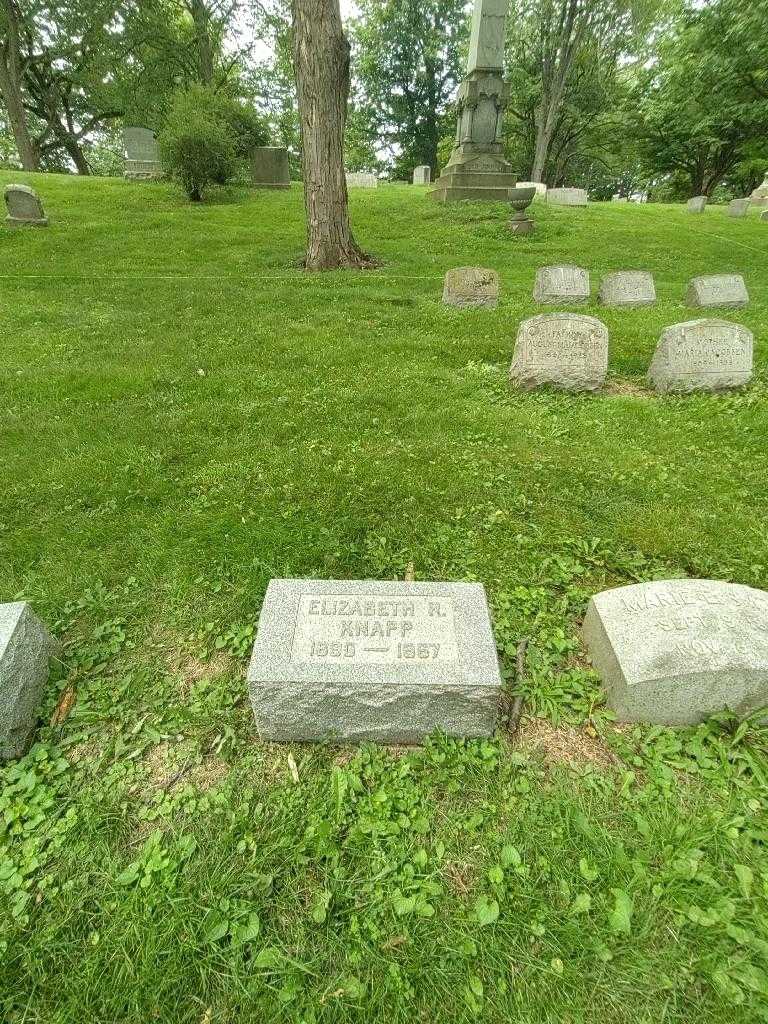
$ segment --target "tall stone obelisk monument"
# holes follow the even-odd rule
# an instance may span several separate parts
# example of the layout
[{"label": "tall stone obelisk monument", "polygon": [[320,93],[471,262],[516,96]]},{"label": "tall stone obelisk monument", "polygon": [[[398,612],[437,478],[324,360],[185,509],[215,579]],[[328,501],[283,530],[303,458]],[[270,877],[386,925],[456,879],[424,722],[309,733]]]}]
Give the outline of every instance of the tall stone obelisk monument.
[{"label": "tall stone obelisk monument", "polygon": [[442,202],[470,199],[506,200],[508,188],[515,186],[516,180],[511,167],[503,157],[502,130],[503,116],[508,100],[508,87],[503,80],[505,25],[509,0],[475,0],[473,12],[467,73],[459,89],[457,101],[457,130],[455,143],[450,159],[430,195]]}]

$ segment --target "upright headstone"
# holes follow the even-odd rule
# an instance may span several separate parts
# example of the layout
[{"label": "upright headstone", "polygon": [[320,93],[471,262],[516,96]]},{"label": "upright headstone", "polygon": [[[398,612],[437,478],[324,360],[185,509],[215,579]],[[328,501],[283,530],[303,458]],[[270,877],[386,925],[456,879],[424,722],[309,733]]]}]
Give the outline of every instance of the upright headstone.
[{"label": "upright headstone", "polygon": [[768,593],[745,586],[711,580],[675,579],[630,585],[598,593],[589,602],[582,633],[593,665],[602,679],[609,708],[624,722],[642,722],[671,726],[695,724],[716,713],[729,710],[742,717],[768,704]]},{"label": "upright headstone", "polygon": [[285,147],[255,147],[250,156],[250,163],[251,179],[254,186],[260,189],[290,189],[290,176],[288,151]]},{"label": "upright headstone", "polygon": [[728,209],[728,215],[731,217],[740,218],[746,216],[749,210],[751,203],[751,198],[738,198],[730,201]]},{"label": "upright headstone", "polygon": [[768,210],[766,210],[760,213],[760,220],[764,222],[768,220]]},{"label": "upright headstone", "polygon": [[442,583],[272,579],[265,596],[248,673],[250,697],[260,737],[286,741],[418,743],[436,729],[453,736],[476,737],[491,735],[497,722],[502,679],[483,586],[476,583]]},{"label": "upright headstone", "polygon": [[546,194],[547,202],[554,205],[575,206],[583,207],[588,205],[588,196],[586,190],[580,188],[566,187],[560,188],[549,188]]},{"label": "upright headstone", "polygon": [[461,267],[449,270],[445,276],[442,300],[444,304],[462,308],[497,308],[499,296],[499,277],[496,271],[484,268],[472,267]]},{"label": "upright headstone", "polygon": [[753,205],[761,207],[768,206],[768,172],[766,172],[765,178],[761,185],[756,188],[751,194],[750,198]]},{"label": "upright headstone", "polygon": [[673,392],[716,391],[744,385],[751,379],[753,366],[753,336],[748,329],[738,324],[716,319],[701,319],[673,325],[664,330],[659,341],[648,372],[649,379],[659,393]]},{"label": "upright headstone", "polygon": [[158,145],[154,134],[151,130],[141,127],[129,127],[124,127],[123,136],[125,163],[124,177],[129,180],[151,180],[162,176],[162,170]]},{"label": "upright headstone", "polygon": [[650,272],[642,271],[619,271],[605,275],[600,282],[598,298],[600,304],[607,306],[641,307],[652,305],[657,301],[653,276]]},{"label": "upright headstone", "polygon": [[749,296],[742,276],[734,274],[704,275],[692,278],[689,282],[685,296],[685,305],[694,308],[708,308],[712,307],[735,308],[741,308],[747,306],[749,302]]},{"label": "upright headstone", "polygon": [[507,189],[515,186],[515,177],[511,166],[504,157],[503,120],[509,97],[509,87],[503,80],[505,25],[510,0],[474,0],[467,72],[459,88],[457,99],[457,126],[454,146],[448,162],[430,195],[441,202],[464,200],[505,200]]},{"label": "upright headstone", "polygon": [[707,196],[697,196],[689,199],[687,203],[687,212],[695,214],[699,214],[703,213],[707,204]]},{"label": "upright headstone", "polygon": [[541,196],[546,197],[547,193],[547,185],[541,182],[525,181],[521,181],[517,182],[517,188],[527,188],[531,187],[535,188],[537,196]]},{"label": "upright headstone", "polygon": [[5,187],[4,196],[7,209],[6,226],[13,228],[29,226],[36,227],[48,226],[48,219],[45,215],[40,199],[32,188],[22,184],[10,184]]},{"label": "upright headstone", "polygon": [[515,385],[528,389],[547,384],[569,391],[594,391],[602,387],[607,373],[609,336],[606,326],[596,318],[573,313],[554,313],[534,317],[521,322],[518,332],[510,372],[510,380]]},{"label": "upright headstone", "polygon": [[26,602],[0,603],[0,760],[23,757],[31,744],[40,700],[49,674],[50,660],[58,651],[58,645],[42,622],[35,616]]},{"label": "upright headstone", "polygon": [[628,203],[629,201],[628,197],[619,195],[620,194],[616,194],[611,197],[611,201],[617,203]]},{"label": "upright headstone", "polygon": [[413,173],[413,184],[418,185],[428,185],[431,181],[431,167],[428,165],[420,165],[415,167]]},{"label": "upright headstone", "polygon": [[555,265],[537,269],[534,287],[533,297],[536,302],[542,304],[584,304],[588,302],[590,297],[590,281],[588,271],[575,265]]},{"label": "upright headstone", "polygon": [[350,172],[346,174],[346,182],[348,188],[378,188],[378,179],[375,174],[366,172]]}]

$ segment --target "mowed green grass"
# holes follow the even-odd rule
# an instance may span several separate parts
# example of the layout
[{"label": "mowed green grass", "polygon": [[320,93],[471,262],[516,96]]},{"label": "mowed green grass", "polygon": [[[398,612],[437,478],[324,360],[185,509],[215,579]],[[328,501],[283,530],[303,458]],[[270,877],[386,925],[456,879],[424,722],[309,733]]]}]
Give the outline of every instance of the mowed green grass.
[{"label": "mowed green grass", "polygon": [[[0,600],[29,599],[66,643],[42,711],[39,743],[24,761],[3,769],[0,807],[0,1020],[25,1022],[461,1021],[468,1020],[629,1024],[768,1020],[768,783],[764,732],[612,730],[577,638],[588,594],[606,586],[669,575],[708,576],[768,588],[768,225],[712,208],[695,217],[676,207],[597,204],[584,209],[532,207],[538,230],[528,239],[509,236],[504,205],[437,206],[420,189],[394,185],[352,192],[351,209],[356,238],[381,264],[374,272],[308,275],[297,269],[305,239],[301,192],[216,191],[204,205],[188,205],[174,187],[1,172],[0,180],[34,184],[52,221],[48,230],[0,231],[0,455]],[[245,698],[245,664],[266,583],[274,576],[402,578],[411,562],[419,579],[478,579],[488,587],[505,674],[511,678],[518,643],[527,636],[526,709],[550,723],[479,744],[435,741],[422,751],[347,750],[260,744]],[[519,320],[538,312],[531,295],[536,267],[566,261],[589,268],[594,286],[611,269],[652,270],[660,302],[646,310],[583,310],[603,318],[611,333],[609,387],[598,397],[510,393],[506,376]],[[752,297],[748,309],[720,314],[750,327],[756,342],[756,380],[739,394],[661,399],[643,380],[662,327],[696,316],[681,301],[691,275],[742,272]],[[463,264],[495,268],[503,293],[495,311],[456,311],[440,304],[444,271]],[[62,694],[72,706],[62,725],[47,725]],[[549,738],[549,758],[530,742],[543,728]]]}]

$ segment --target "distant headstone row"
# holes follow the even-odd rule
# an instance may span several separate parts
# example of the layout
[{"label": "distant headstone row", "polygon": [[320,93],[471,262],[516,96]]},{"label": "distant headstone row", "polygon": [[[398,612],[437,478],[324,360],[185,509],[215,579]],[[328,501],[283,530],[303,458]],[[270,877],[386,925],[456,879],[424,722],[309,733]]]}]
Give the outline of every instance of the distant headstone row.
[{"label": "distant headstone row", "polygon": [[586,190],[579,188],[566,187],[568,188],[549,188],[546,193],[547,202],[554,205],[579,206],[583,207],[588,205],[588,198]]},{"label": "distant headstone row", "polygon": [[44,211],[42,204],[34,189],[22,184],[8,184],[4,190],[4,197],[7,210],[6,225],[11,228],[26,227],[46,227],[49,223]]},{"label": "distant headstone row", "polygon": [[[273,579],[267,588],[246,679],[259,738],[278,741],[419,743],[436,730],[458,737],[489,737],[500,722],[502,680],[485,591],[481,583]],[[768,593],[738,584],[698,579],[669,579],[635,584],[597,593],[590,599],[582,630],[584,643],[605,691],[607,704],[619,721],[677,726],[695,724],[726,709],[742,717],[768,705]],[[59,645],[25,602],[0,604],[0,761],[23,757],[32,742],[40,701]]]}]

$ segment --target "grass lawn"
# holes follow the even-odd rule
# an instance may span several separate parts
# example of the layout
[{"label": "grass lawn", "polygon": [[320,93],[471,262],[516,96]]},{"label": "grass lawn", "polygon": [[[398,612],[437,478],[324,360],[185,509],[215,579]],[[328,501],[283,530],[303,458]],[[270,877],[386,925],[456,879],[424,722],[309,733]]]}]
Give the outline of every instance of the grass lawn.
[{"label": "grass lawn", "polygon": [[[768,587],[768,225],[712,208],[697,218],[676,207],[599,204],[582,210],[535,205],[536,234],[510,238],[503,206],[441,207],[406,185],[354,191],[350,205],[358,241],[382,262],[375,272],[307,275],[296,269],[304,238],[302,193],[224,191],[193,207],[170,186],[2,173],[37,187],[52,221],[49,230],[0,231],[0,456],[0,600],[28,599],[64,641],[64,657],[47,692],[36,746],[24,760],[0,768],[0,1016],[6,1024],[326,1022],[565,1024],[706,1024],[768,1020],[768,732],[716,721],[694,730],[614,729],[578,640],[578,622],[594,590],[655,577],[693,575]],[[518,643],[527,636],[526,713],[518,736],[468,744],[436,738],[420,750],[352,749],[259,744],[245,695],[244,672],[265,587],[272,576],[402,578],[410,561],[420,579],[480,580],[487,586],[505,673],[511,680]],[[530,295],[538,265],[577,262],[593,274],[632,268],[653,270],[660,302],[646,310],[586,310],[603,318],[611,333],[610,384],[602,395],[510,394],[506,378],[519,320],[537,312]],[[663,326],[696,316],[681,304],[688,277],[715,272],[743,272],[752,304],[727,316],[755,333],[757,374],[751,387],[731,395],[661,399],[649,392],[643,378]],[[442,275],[468,263],[498,269],[503,297],[496,311],[460,311],[441,306]],[[71,709],[49,725],[61,698]]]}]

